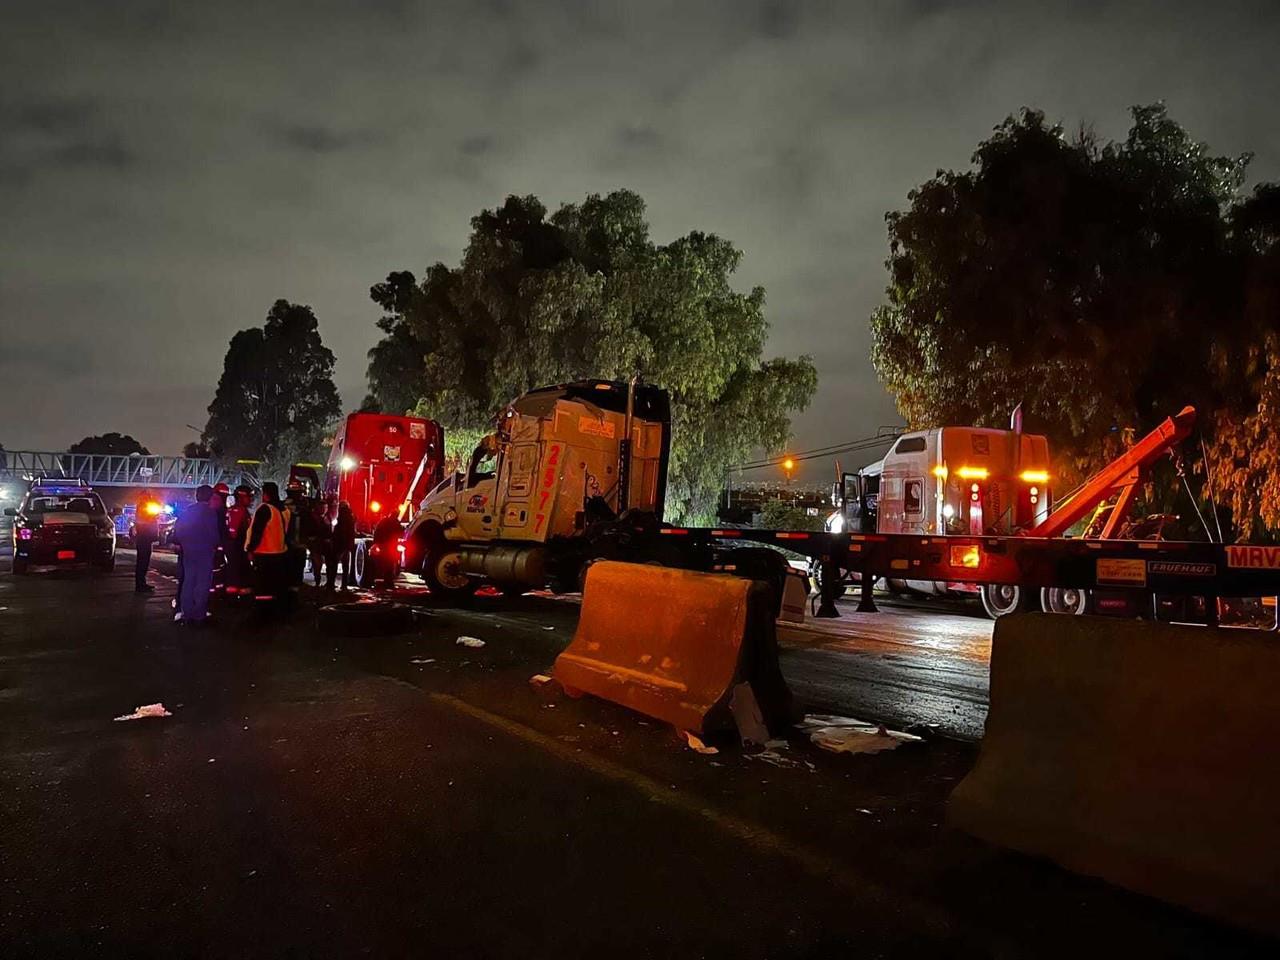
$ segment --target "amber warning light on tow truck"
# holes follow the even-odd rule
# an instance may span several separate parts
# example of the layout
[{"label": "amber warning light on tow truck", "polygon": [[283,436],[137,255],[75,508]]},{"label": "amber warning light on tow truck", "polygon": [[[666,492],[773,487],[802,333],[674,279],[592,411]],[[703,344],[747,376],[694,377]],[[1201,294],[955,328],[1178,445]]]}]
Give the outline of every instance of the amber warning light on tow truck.
[{"label": "amber warning light on tow truck", "polygon": [[1043,470],[1025,470],[1018,475],[1022,481],[1029,484],[1044,484],[1048,482],[1049,478],[1048,472]]},{"label": "amber warning light on tow truck", "polygon": [[981,561],[981,548],[976,544],[950,546],[950,566],[974,569],[979,568]]}]

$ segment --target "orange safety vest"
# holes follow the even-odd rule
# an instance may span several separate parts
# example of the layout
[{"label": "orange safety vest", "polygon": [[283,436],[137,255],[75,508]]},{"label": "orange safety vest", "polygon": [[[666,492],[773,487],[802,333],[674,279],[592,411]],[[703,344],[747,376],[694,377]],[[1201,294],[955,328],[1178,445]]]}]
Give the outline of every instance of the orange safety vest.
[{"label": "orange safety vest", "polygon": [[[271,504],[264,503],[260,506],[266,507],[270,512],[269,519],[258,545],[252,553],[272,555],[284,554],[287,550],[285,536],[286,519],[284,513],[278,508]],[[253,523],[251,522],[246,526],[245,537],[246,550],[252,535]]]}]

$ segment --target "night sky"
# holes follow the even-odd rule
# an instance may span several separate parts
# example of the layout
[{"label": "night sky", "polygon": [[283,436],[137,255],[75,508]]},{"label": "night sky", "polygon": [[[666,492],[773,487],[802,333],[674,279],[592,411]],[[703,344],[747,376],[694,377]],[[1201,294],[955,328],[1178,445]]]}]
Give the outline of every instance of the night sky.
[{"label": "night sky", "polygon": [[867,318],[885,286],[885,213],[940,167],[965,167],[978,141],[1005,116],[1028,104],[1073,127],[1084,121],[1106,137],[1124,136],[1129,105],[1166,99],[1172,115],[1221,153],[1256,152],[1249,183],[1280,176],[1280,2],[1037,3],[843,2],[600,3],[578,2],[167,2],[0,0],[0,440],[7,448],[61,449],[90,432],[130,432],[155,452],[176,453],[205,420],[228,340],[237,329],[259,324],[276,297],[311,304],[337,360],[336,380],[348,407],[360,402],[377,311],[366,291],[389,271],[459,260],[472,215],[514,193],[535,193],[550,207],[625,185],[645,197],[656,241],[698,228],[723,234],[746,254],[736,282],[766,287],[774,353],[816,355],[821,381],[814,405],[796,424],[797,449],[861,436],[897,419],[869,364]]}]

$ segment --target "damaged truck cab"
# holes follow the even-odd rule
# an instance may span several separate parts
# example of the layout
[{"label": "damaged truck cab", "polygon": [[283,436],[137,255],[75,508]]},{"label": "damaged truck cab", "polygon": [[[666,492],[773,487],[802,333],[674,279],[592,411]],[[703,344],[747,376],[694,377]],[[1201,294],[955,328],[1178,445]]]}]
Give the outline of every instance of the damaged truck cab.
[{"label": "damaged truck cab", "polygon": [[662,519],[670,441],[670,411],[667,393],[657,387],[599,380],[586,380],[534,390],[521,396],[500,414],[495,430],[480,441],[464,469],[443,480],[427,494],[405,534],[406,567],[419,569],[433,592],[443,596],[468,594],[485,580],[512,594],[548,585],[558,590],[577,589],[586,564],[600,556],[626,560],[641,540],[648,542]]}]

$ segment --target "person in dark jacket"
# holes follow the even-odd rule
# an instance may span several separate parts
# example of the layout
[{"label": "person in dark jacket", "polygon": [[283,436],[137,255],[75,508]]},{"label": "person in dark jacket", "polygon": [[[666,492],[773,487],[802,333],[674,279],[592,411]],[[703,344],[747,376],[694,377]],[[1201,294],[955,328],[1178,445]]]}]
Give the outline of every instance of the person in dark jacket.
[{"label": "person in dark jacket", "polygon": [[339,562],[342,567],[342,590],[347,590],[351,585],[356,530],[354,514],[348,501],[343,501],[339,504],[337,515],[330,542],[330,556],[328,564],[328,578],[325,589],[334,590],[336,583],[336,569]]},{"label": "person in dark jacket", "polygon": [[136,554],[135,577],[135,590],[139,593],[149,593],[154,591],[154,587],[147,583],[146,577],[150,564],[153,546],[158,537],[158,525],[161,506],[149,489],[144,489],[136,501],[133,538]]},{"label": "person in dark jacket", "polygon": [[184,576],[182,582],[179,606],[183,622],[189,625],[203,624],[208,618],[207,610],[215,555],[223,539],[216,510],[210,507],[214,488],[202,484],[196,491],[196,503],[183,511],[174,527],[173,538],[181,550]]},{"label": "person in dark jacket", "polygon": [[228,595],[237,596],[251,594],[249,565],[245,549],[252,517],[253,490],[244,484],[235,487],[233,503],[227,512],[227,541],[224,547],[227,561],[226,587]]}]

